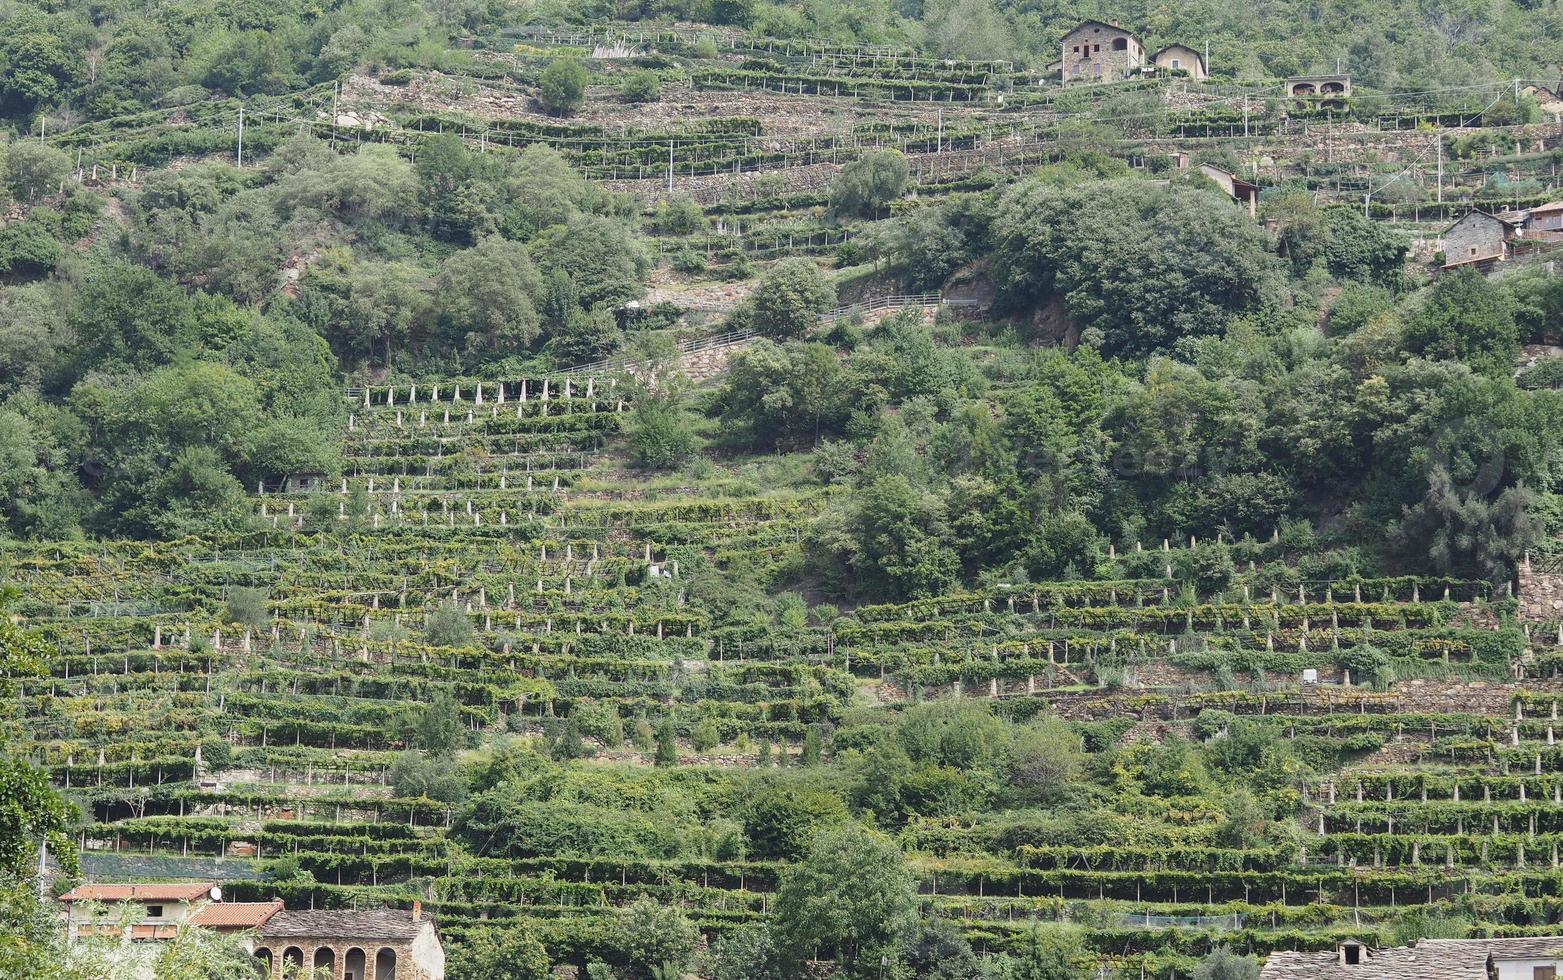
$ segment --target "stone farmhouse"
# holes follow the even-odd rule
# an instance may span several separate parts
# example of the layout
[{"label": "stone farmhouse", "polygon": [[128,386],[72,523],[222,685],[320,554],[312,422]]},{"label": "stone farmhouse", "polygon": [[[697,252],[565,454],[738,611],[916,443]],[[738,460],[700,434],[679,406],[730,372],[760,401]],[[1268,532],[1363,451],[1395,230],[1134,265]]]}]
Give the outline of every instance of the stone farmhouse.
[{"label": "stone farmhouse", "polygon": [[323,970],[330,980],[444,980],[444,949],[436,928],[415,900],[411,909],[341,910],[287,910],[280,899],[262,902],[225,902],[214,882],[163,884],[86,884],[60,895],[71,939],[114,936],[129,944],[126,955],[135,973],[151,976],[151,953],[156,943],[173,939],[181,926],[197,926],[225,934],[246,934],[249,948],[259,961],[262,980],[278,980],[295,969]]},{"label": "stone farmhouse", "polygon": [[1461,940],[1422,939],[1409,946],[1377,949],[1355,941],[1341,942],[1334,951],[1305,952],[1280,951],[1270,954],[1261,974],[1261,980],[1461,980],[1556,980],[1563,969],[1563,936]]},{"label": "stone farmhouse", "polygon": [[1440,247],[1446,257],[1442,267],[1446,269],[1467,265],[1474,265],[1484,270],[1513,257],[1516,246],[1563,241],[1563,200],[1545,203],[1526,210],[1492,214],[1473,207],[1457,220],[1440,236]]},{"label": "stone farmhouse", "polygon": [[1209,77],[1205,55],[1188,45],[1173,42],[1149,56],[1141,39],[1115,19],[1110,21],[1085,20],[1064,36],[1061,43],[1061,60],[1048,66],[1050,71],[1057,71],[1063,83],[1116,81],[1145,72],[1183,72],[1196,79]]},{"label": "stone farmhouse", "polygon": [[278,912],[260,927],[252,941],[252,950],[264,967],[263,977],[279,980],[294,970],[322,970],[333,980],[444,980],[444,950],[434,923],[422,914],[421,903],[415,901],[411,910],[286,910]]},{"label": "stone farmhouse", "polygon": [[1142,69],[1147,63],[1145,46],[1134,33],[1121,27],[1116,20],[1109,22],[1085,20],[1062,38],[1061,79],[1066,84],[1082,81],[1106,82],[1120,80]]}]

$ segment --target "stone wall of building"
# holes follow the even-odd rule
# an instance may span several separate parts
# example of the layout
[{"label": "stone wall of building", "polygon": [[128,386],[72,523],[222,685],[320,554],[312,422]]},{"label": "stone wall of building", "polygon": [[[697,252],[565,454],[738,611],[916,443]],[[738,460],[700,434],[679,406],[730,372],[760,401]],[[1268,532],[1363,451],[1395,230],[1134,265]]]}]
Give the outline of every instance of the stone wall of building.
[{"label": "stone wall of building", "polygon": [[1452,263],[1473,259],[1502,256],[1504,252],[1504,224],[1496,219],[1473,211],[1457,222],[1443,236],[1446,261]]},{"label": "stone wall of building", "polygon": [[1108,81],[1122,79],[1132,70],[1143,67],[1145,60],[1144,49],[1132,33],[1121,28],[1095,23],[1086,23],[1066,35],[1062,42],[1062,79],[1065,84],[1072,82],[1094,80]]}]

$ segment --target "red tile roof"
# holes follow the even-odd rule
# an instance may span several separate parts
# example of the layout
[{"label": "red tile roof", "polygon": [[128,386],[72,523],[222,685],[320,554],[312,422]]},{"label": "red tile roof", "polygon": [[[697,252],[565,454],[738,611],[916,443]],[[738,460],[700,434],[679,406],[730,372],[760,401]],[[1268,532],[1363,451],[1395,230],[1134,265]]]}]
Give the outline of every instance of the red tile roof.
[{"label": "red tile roof", "polygon": [[59,900],[65,902],[89,900],[103,902],[144,901],[192,901],[205,895],[217,886],[215,882],[180,883],[88,884],[80,885],[61,895]]},{"label": "red tile roof", "polygon": [[249,929],[258,928],[284,907],[282,900],[276,899],[268,902],[214,902],[201,906],[187,921],[195,925],[207,928]]}]

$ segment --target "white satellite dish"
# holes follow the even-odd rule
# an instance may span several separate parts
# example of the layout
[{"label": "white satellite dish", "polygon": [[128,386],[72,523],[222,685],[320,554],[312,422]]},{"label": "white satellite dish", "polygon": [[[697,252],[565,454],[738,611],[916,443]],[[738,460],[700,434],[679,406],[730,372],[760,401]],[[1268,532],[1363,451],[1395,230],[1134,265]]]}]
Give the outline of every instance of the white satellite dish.
[{"label": "white satellite dish", "polygon": [[213,901],[222,901],[222,891],[219,886],[215,886],[210,889],[209,895]]}]

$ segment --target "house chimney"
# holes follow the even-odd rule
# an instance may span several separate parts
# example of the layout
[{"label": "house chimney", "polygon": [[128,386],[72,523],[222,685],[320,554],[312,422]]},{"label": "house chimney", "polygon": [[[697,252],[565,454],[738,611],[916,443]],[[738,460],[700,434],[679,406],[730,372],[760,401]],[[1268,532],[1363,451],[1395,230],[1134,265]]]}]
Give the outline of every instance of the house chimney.
[{"label": "house chimney", "polygon": [[414,922],[422,921],[422,905],[421,900],[415,899],[412,901],[411,916]]},{"label": "house chimney", "polygon": [[1120,26],[1118,19],[1115,18],[1110,20],[1110,25],[1115,28]]}]

